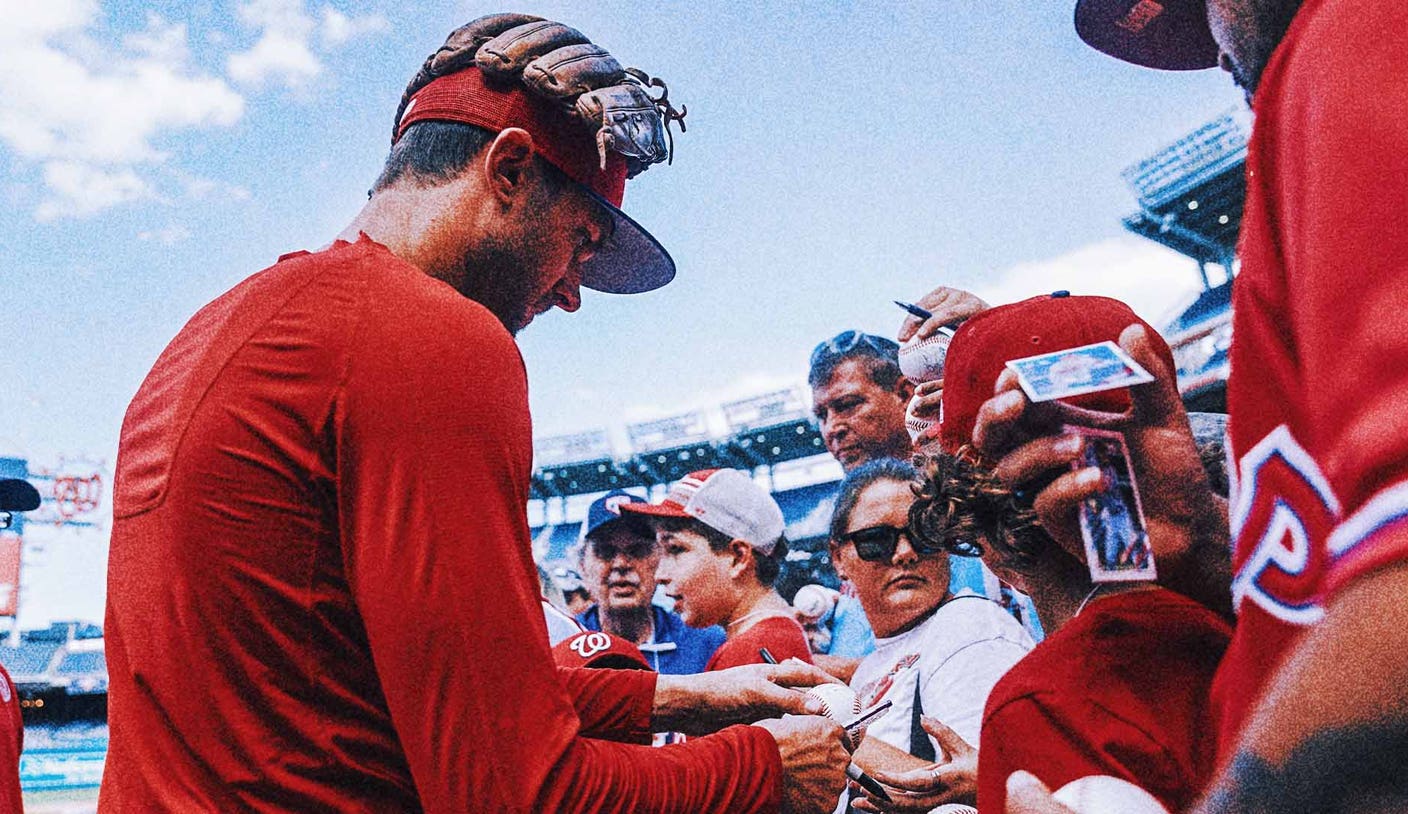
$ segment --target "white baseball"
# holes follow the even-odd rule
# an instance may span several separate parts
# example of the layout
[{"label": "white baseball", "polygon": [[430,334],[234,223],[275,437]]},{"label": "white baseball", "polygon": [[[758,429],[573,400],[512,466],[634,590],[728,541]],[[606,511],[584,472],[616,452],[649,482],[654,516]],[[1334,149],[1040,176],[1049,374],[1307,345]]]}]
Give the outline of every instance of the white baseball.
[{"label": "white baseball", "polygon": [[1109,776],[1097,775],[1080,778],[1065,785],[1052,795],[1057,801],[1081,814],[1169,814],[1160,802],[1146,791],[1122,779]]},{"label": "white baseball", "polygon": [[816,584],[809,584],[801,587],[794,596],[792,604],[798,614],[813,622],[819,620],[834,608],[837,600],[838,592]]},{"label": "white baseball", "polygon": [[860,711],[860,700],[854,692],[844,685],[827,683],[807,689],[806,694],[822,700],[823,706],[822,714],[843,726],[853,720]]},{"label": "white baseball", "polygon": [[912,443],[917,443],[920,434],[932,426],[934,422],[930,419],[916,415],[914,411],[918,403],[919,396],[917,395],[910,399],[905,411],[905,424]]},{"label": "white baseball", "polygon": [[946,356],[952,333],[942,330],[924,339],[912,338],[899,348],[898,359],[901,372],[913,383],[917,384],[942,378]]}]

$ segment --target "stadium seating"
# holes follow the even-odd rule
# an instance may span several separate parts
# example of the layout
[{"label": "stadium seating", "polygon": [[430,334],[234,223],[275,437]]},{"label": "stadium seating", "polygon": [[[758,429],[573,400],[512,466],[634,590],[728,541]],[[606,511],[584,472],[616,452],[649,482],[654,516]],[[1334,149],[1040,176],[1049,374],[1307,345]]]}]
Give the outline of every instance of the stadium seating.
[{"label": "stadium seating", "polygon": [[47,683],[55,657],[62,648],[62,644],[56,642],[24,640],[16,647],[6,645],[0,646],[0,662],[10,674],[16,684]]}]

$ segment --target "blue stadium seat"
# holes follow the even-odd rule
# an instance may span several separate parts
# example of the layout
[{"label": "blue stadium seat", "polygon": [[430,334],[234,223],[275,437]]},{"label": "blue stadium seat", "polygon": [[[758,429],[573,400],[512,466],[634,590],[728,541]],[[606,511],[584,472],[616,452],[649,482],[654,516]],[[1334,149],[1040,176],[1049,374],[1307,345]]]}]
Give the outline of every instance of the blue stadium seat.
[{"label": "blue stadium seat", "polygon": [[17,682],[23,677],[27,679],[46,674],[55,655],[62,645],[58,642],[42,641],[22,641],[18,647],[0,646],[0,662]]},{"label": "blue stadium seat", "polygon": [[106,674],[107,670],[104,651],[86,651],[84,652],[70,652],[64,655],[54,672],[60,676],[77,675]]},{"label": "blue stadium seat", "polygon": [[548,542],[545,560],[567,559],[569,551],[577,543],[580,533],[581,523],[573,523],[555,526]]}]

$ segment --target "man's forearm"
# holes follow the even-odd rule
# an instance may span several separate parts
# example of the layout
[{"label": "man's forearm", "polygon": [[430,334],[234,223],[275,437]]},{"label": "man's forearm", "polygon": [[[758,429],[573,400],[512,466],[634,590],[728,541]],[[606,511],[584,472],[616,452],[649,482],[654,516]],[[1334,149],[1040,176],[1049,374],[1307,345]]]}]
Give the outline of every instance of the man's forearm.
[{"label": "man's forearm", "polygon": [[1300,642],[1269,688],[1243,735],[1238,753],[1201,806],[1202,813],[1308,811],[1398,811],[1408,803],[1408,600],[1408,565],[1398,565],[1365,576],[1347,586],[1331,603],[1323,620]]},{"label": "man's forearm", "polygon": [[720,727],[709,720],[712,716],[698,686],[701,681],[707,681],[707,674],[683,676],[661,674],[657,679],[652,706],[652,728],[658,731],[672,731],[690,734],[701,734],[716,730]]}]

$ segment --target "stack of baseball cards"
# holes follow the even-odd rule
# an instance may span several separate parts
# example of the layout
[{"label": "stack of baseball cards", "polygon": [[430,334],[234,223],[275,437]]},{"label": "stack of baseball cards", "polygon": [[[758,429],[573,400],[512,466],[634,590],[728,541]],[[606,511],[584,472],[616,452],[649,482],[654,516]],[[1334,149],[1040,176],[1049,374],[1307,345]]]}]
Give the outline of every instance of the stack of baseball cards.
[{"label": "stack of baseball cards", "polygon": [[[1079,518],[1091,579],[1095,582],[1153,581],[1157,576],[1154,558],[1125,439],[1121,432],[1068,425],[1063,430],[1085,437],[1081,453],[1072,464],[1073,471],[1095,466],[1103,473],[1103,489],[1081,503]],[[1018,376],[1022,389],[1033,402],[1049,401],[1150,382],[1155,378],[1114,342],[1104,342],[1006,362]]]}]

